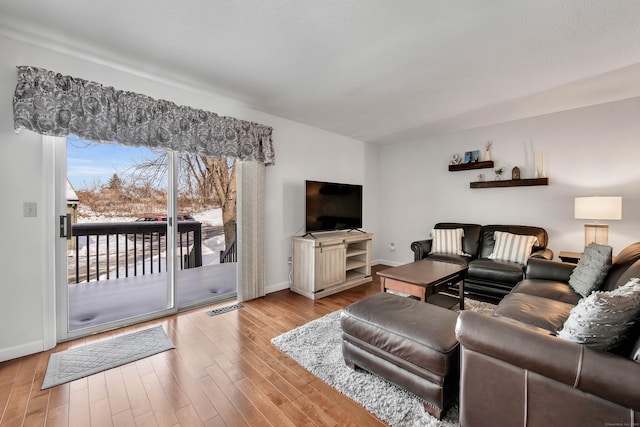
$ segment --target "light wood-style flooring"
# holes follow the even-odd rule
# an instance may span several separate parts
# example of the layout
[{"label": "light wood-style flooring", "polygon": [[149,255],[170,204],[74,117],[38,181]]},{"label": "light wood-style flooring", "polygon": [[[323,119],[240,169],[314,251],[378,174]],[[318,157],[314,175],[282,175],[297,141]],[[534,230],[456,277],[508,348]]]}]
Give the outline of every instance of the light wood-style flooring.
[{"label": "light wood-style flooring", "polygon": [[[269,342],[273,337],[380,291],[375,273],[386,266],[375,266],[373,276],[374,282],[314,301],[287,290],[276,292],[259,299],[242,303],[245,308],[211,317],[204,313],[213,307],[233,304],[227,302],[61,344],[53,350],[0,363],[0,425],[5,426],[230,426],[305,426],[309,425],[354,426],[386,425],[362,407],[312,375]],[[175,345],[175,349],[132,363],[46,390],[40,391],[50,353],[149,327],[161,324]]]}]

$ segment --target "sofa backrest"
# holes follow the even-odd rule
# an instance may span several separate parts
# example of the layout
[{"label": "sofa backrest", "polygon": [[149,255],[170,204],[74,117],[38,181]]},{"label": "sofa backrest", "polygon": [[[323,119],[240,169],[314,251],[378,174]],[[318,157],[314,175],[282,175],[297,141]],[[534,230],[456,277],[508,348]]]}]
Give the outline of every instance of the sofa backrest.
[{"label": "sofa backrest", "polygon": [[533,226],[509,225],[486,225],[482,227],[482,232],[478,257],[481,258],[487,258],[493,251],[495,243],[494,235],[495,231],[498,231],[521,235],[529,235],[536,236],[538,240],[538,244],[533,247],[534,252],[541,249],[546,249],[548,242],[548,235],[545,229]]},{"label": "sofa backrest", "polygon": [[612,290],[627,283],[630,278],[636,277],[640,277],[640,242],[637,242],[630,245],[623,249],[619,254],[614,257],[612,265],[608,272],[601,289],[607,291]]},{"label": "sofa backrest", "polygon": [[477,257],[479,244],[481,236],[481,232],[482,226],[477,224],[455,223],[438,223],[433,227],[436,229],[452,229],[461,228],[464,230],[463,243],[463,251],[475,258]]}]

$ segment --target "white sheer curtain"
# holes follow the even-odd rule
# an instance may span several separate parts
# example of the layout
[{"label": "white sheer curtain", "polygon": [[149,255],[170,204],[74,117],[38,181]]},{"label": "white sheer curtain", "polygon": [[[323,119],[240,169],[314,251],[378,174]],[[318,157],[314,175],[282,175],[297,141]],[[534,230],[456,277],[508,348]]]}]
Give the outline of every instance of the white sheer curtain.
[{"label": "white sheer curtain", "polygon": [[266,173],[264,164],[257,162],[238,162],[239,170],[237,186],[239,190],[238,201],[238,251],[238,301],[245,301],[265,296],[264,247],[264,201]]}]

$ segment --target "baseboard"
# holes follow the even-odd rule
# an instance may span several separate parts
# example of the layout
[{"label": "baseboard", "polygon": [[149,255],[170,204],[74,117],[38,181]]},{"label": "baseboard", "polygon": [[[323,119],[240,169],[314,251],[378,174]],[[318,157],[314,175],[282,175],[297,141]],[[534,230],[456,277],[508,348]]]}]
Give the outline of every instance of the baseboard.
[{"label": "baseboard", "polygon": [[291,288],[289,282],[283,282],[278,284],[267,285],[265,288],[265,294],[267,294],[287,289]]},{"label": "baseboard", "polygon": [[402,262],[387,260],[381,259],[376,260],[372,261],[372,265],[386,265],[392,267],[396,267],[402,265],[407,264],[407,262]]},{"label": "baseboard", "polygon": [[0,362],[1,362],[32,354],[38,353],[43,351],[44,347],[44,342],[41,340],[13,347],[6,348],[0,349]]}]

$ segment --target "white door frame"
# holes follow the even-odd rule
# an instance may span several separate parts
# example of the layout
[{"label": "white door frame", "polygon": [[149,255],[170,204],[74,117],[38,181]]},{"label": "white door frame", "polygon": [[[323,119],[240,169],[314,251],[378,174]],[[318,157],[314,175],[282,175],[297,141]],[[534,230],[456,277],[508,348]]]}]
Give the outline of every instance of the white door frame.
[{"label": "white door frame", "polygon": [[[43,350],[54,348],[58,341],[58,333],[57,314],[59,309],[57,305],[56,288],[58,270],[56,257],[58,240],[56,232],[56,197],[60,194],[56,187],[56,137],[42,136],[42,187],[44,204],[43,215],[43,229],[45,233],[44,263],[43,298]],[[66,161],[65,164],[65,175],[66,173]]]},{"label": "white door frame", "polygon": [[[67,283],[67,242],[65,238],[60,238],[59,219],[61,215],[66,216],[66,187],[67,173],[66,138],[60,137],[43,136],[43,192],[45,200],[44,229],[47,234],[45,253],[45,279],[43,283],[44,311],[43,316],[44,320],[43,335],[44,349],[53,348],[59,342],[89,335],[98,332],[177,313],[175,289],[175,247],[177,228],[175,221],[168,221],[167,239],[168,243],[167,264],[168,268],[167,295],[167,303],[171,308],[118,321],[70,332],[68,330]],[[176,218],[177,201],[176,192],[168,192],[168,217]],[[173,185],[175,174],[175,153],[169,152],[169,177],[168,186]]]}]

